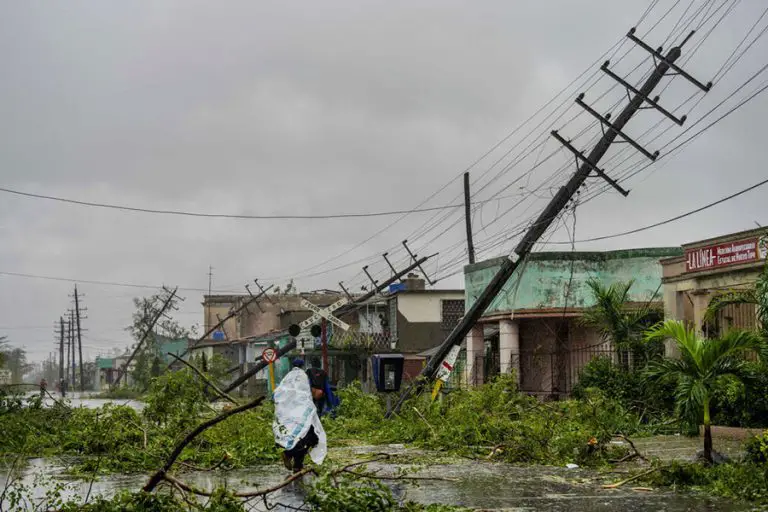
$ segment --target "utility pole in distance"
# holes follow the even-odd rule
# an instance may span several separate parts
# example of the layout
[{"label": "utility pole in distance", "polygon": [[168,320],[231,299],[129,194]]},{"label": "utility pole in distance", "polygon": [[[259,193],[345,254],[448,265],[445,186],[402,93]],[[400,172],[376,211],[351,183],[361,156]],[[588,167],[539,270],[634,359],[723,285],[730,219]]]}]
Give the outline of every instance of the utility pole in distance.
[{"label": "utility pole in distance", "polygon": [[[609,116],[602,117],[583,102],[584,92],[575,101],[599,120],[603,126],[603,135],[589,154],[585,156],[578,151],[574,151],[577,163],[582,162],[575,173],[565,185],[561,187],[525,234],[514,250],[502,264],[496,274],[484,289],[459,323],[438,348],[435,354],[426,365],[419,376],[401,395],[387,417],[398,412],[403,403],[415,388],[423,386],[426,379],[432,379],[443,360],[454,346],[461,343],[486,309],[499,293],[518,267],[530,253],[536,243],[558,216],[593,171],[612,185],[616,186],[597,165],[616,138],[620,137],[653,160],[658,156],[658,152],[651,154],[632,140],[623,132],[623,128],[636,112],[647,102],[654,106],[657,101],[649,96],[670,68],[707,92],[712,85],[702,85],[673,63],[681,56],[681,46],[690,39],[693,32],[678,46],[671,48],[666,55],[662,55],[659,50],[654,50],[635,37],[633,27],[627,35],[628,38],[654,55],[656,64],[654,71],[639,90],[633,88],[634,96],[612,123],[608,120]],[[560,141],[557,132],[551,134]]]},{"label": "utility pole in distance", "polygon": [[470,189],[469,172],[464,172],[464,191],[465,213],[466,234],[467,240],[468,260],[470,265],[471,264],[475,263],[475,251],[473,242],[472,225],[471,218]]},{"label": "utility pole in distance", "polygon": [[60,337],[59,346],[59,386],[63,385],[64,375],[64,336],[65,334],[63,317],[60,316],[60,324],[59,333]]},{"label": "utility pole in distance", "polygon": [[76,317],[77,339],[79,358],[80,388],[83,393],[85,384],[84,373],[82,350],[81,325],[81,312],[79,302],[79,297],[76,284],[74,289],[75,311]]},{"label": "utility pole in distance", "polygon": [[76,369],[75,336],[75,329],[74,310],[69,310],[70,315],[68,332],[69,342],[69,352],[71,355],[71,362],[70,366],[71,368],[72,390],[74,390],[76,386]]}]

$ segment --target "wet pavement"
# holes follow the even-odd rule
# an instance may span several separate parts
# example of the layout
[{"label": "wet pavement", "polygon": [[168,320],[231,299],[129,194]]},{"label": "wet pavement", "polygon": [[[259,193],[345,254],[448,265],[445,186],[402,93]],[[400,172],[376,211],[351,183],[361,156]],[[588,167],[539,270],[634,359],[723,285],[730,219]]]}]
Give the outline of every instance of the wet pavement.
[{"label": "wet pavement", "polygon": [[[591,470],[536,466],[519,466],[481,461],[464,460],[424,467],[407,464],[373,463],[368,466],[367,471],[377,471],[382,475],[394,475],[398,470],[406,469],[410,478],[441,478],[445,480],[406,481],[386,480],[396,497],[426,504],[435,503],[459,505],[477,509],[513,511],[545,510],[550,511],[617,511],[730,511],[751,510],[752,507],[702,495],[654,490],[633,490],[629,485],[616,490],[601,489],[606,478]],[[147,480],[146,474],[100,476],[92,485],[86,481],[68,481],[64,475],[65,467],[61,461],[33,459],[24,467],[22,481],[28,485],[35,485],[35,475],[43,475],[66,484],[65,496],[82,498],[90,491],[91,496],[102,495],[108,496],[123,489],[139,489]],[[182,480],[199,488],[210,489],[222,485],[244,492],[257,490],[280,483],[288,474],[282,466],[271,465],[225,472],[189,472],[176,475]],[[274,510],[291,510],[304,502],[303,484],[297,482],[271,495],[270,504],[280,504]],[[356,460],[366,459],[366,452],[406,452],[395,447],[373,447],[354,450]],[[52,484],[39,481],[35,492],[39,499]],[[331,456],[347,460],[353,452],[339,451]],[[261,504],[254,504],[253,510],[268,510]],[[305,482],[311,481],[312,476],[305,476]],[[0,478],[6,478],[4,472],[0,471]]]}]

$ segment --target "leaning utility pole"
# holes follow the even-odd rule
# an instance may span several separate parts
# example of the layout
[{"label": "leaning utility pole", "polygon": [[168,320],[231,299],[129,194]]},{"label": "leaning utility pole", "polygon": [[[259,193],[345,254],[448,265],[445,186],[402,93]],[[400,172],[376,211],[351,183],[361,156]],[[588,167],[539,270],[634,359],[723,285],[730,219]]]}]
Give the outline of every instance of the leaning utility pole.
[{"label": "leaning utility pole", "polygon": [[[243,310],[248,308],[249,305],[255,302],[258,306],[258,299],[266,295],[269,300],[267,293],[273,286],[272,284],[266,288],[263,288],[257,283],[261,291],[258,295],[252,295],[246,285],[246,288],[250,296],[250,299],[242,304],[237,308],[232,310],[223,318],[218,318],[218,322],[211,327],[197,340],[186,348],[178,357],[182,358],[192,349],[193,349],[208,336],[221,326],[223,326],[227,320],[236,316]],[[167,365],[170,369],[171,364]]]},{"label": "leaning utility pole", "polygon": [[464,172],[464,192],[465,214],[466,233],[467,241],[468,258],[469,264],[475,263],[475,251],[473,242],[472,225],[471,219],[470,188],[469,172]]},{"label": "leaning utility pole", "polygon": [[85,384],[82,351],[81,324],[81,314],[77,287],[75,284],[74,293],[76,322],[77,334],[77,340],[79,356],[80,389],[83,393]]},{"label": "leaning utility pole", "polygon": [[[574,153],[578,167],[577,171],[564,186],[560,188],[535,221],[486,287],[426,365],[418,377],[401,395],[398,401],[388,415],[398,412],[403,403],[416,387],[423,386],[425,379],[432,379],[443,360],[455,345],[460,345],[480,317],[502,289],[518,267],[530,253],[539,239],[552,224],[593,171],[624,195],[628,194],[612,180],[597,165],[618,136],[652,160],[657,158],[658,152],[650,153],[623,132],[623,128],[645,102],[669,117],[669,113],[657,105],[658,97],[651,99],[651,94],[670,68],[706,92],[711,87],[711,83],[706,85],[700,83],[673,63],[681,56],[681,47],[692,37],[693,32],[678,46],[671,48],[665,56],[661,54],[661,48],[654,50],[634,36],[635,31],[633,27],[626,36],[654,56],[656,64],[655,69],[639,90],[625,82],[619,80],[627,89],[627,94],[634,93],[630,101],[613,122],[609,121],[610,115],[602,116],[584,103],[584,92],[579,95],[576,102],[600,121],[603,129],[603,135],[587,157],[577,150],[554,130],[551,134]],[[685,121],[672,117],[679,124]],[[605,72],[609,63],[602,65]]]},{"label": "leaning utility pole", "polygon": [[172,303],[176,295],[178,287],[171,292],[166,289],[165,291],[169,294],[160,309],[156,313],[150,322],[146,325],[146,329],[142,335],[133,351],[124,365],[118,369],[118,375],[111,387],[114,389],[118,387],[122,377],[128,370],[130,364],[148,336],[154,329],[156,323]]},{"label": "leaning utility pole", "polygon": [[[372,290],[341,307],[333,315],[339,317],[357,310],[368,300],[416,268],[419,267],[428,260],[436,255],[434,254],[419,258],[417,258],[415,254],[411,254],[414,259],[413,263],[401,271],[392,276],[388,279],[380,283]],[[236,379],[225,388],[223,392],[228,393],[236,388],[267,366],[267,364],[260,357],[256,364]],[[277,350],[277,358],[283,357],[296,348],[296,340],[293,339]],[[288,334],[287,329],[273,334],[279,336]]]}]

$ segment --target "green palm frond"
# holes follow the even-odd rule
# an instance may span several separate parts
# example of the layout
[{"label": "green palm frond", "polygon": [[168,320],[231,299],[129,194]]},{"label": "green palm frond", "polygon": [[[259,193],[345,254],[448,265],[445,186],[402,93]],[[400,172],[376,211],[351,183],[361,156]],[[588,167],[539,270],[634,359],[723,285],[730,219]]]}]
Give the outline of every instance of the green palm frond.
[{"label": "green palm frond", "polygon": [[755,304],[759,304],[757,295],[754,289],[747,289],[743,290],[731,290],[716,296],[711,300],[705,312],[704,320],[709,322],[714,321],[718,313],[730,305]]},{"label": "green palm frond", "polygon": [[703,341],[701,348],[701,363],[704,368],[715,368],[720,364],[734,359],[739,360],[743,360],[742,355],[747,351],[760,349],[762,338],[758,333],[749,331],[737,330],[732,330],[719,339]]},{"label": "green palm frond", "polygon": [[757,302],[757,309],[758,319],[760,323],[763,336],[768,342],[768,261],[767,261],[760,276],[757,281],[755,287],[755,298]]},{"label": "green palm frond", "polygon": [[668,359],[653,360],[649,362],[644,370],[643,375],[646,380],[656,380],[664,382],[675,382],[683,375],[689,375],[694,376],[696,373],[696,367],[683,358],[677,359],[666,358]]},{"label": "green palm frond", "polygon": [[705,403],[709,401],[710,391],[702,380],[693,377],[688,375],[685,375],[680,378],[675,392],[676,410],[679,417],[690,423],[697,423],[701,420]]},{"label": "green palm frond", "polygon": [[584,312],[580,320],[581,324],[596,328],[604,340],[614,342],[619,346],[627,346],[638,340],[643,327],[647,324],[655,308],[652,300],[639,307],[630,306],[630,290],[634,284],[634,280],[614,283],[608,286],[603,285],[599,280],[591,279],[586,282],[591,291],[595,304]]}]

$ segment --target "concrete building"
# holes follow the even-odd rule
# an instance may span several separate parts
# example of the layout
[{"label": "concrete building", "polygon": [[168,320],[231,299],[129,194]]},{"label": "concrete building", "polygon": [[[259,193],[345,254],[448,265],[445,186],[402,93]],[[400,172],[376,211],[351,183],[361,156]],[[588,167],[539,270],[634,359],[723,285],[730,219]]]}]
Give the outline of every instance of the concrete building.
[{"label": "concrete building", "polygon": [[405,358],[403,379],[407,381],[417,376],[426,362],[426,358],[422,353],[439,345],[462,318],[465,310],[465,301],[464,290],[451,289],[426,289],[425,281],[412,273],[400,286],[395,286],[385,298],[387,304],[389,333],[392,343],[392,350],[403,354]]},{"label": "concrete building", "polygon": [[[465,384],[475,385],[484,382],[493,374],[516,372],[522,390],[532,394],[560,396],[568,394],[577,380],[579,371],[592,358],[602,355],[613,356],[615,350],[596,330],[582,325],[578,320],[585,309],[594,305],[587,281],[593,277],[606,286],[617,282],[635,280],[630,292],[631,301],[639,304],[654,301],[661,305],[661,258],[682,255],[680,248],[648,248],[642,249],[601,252],[544,252],[531,254],[528,259],[509,280],[467,337],[463,368]],[[465,289],[468,308],[496,273],[504,258],[497,258],[465,266]]]},{"label": "concrete building", "polygon": [[[754,329],[757,324],[757,312],[754,305],[730,305],[721,312],[712,324],[705,323],[704,314],[712,299],[725,292],[752,286],[765,265],[768,252],[768,229],[762,228],[725,235],[682,245],[683,254],[661,260],[663,271],[663,287],[666,318],[682,320],[693,326],[703,335],[716,336],[731,328]],[[668,354],[674,354],[674,345],[668,344]]]},{"label": "concrete building", "polygon": [[[348,332],[327,324],[329,364],[329,375],[333,383],[348,382],[357,379],[367,382],[370,376],[370,355],[383,352],[398,352],[404,354],[406,379],[420,373],[425,360],[419,353],[440,343],[464,314],[464,290],[427,290],[423,279],[412,273],[401,282],[362,304],[352,313],[340,318],[351,326]],[[299,323],[313,314],[300,304],[303,299],[323,308],[343,297],[344,293],[326,290],[321,292],[281,295],[270,295],[226,322],[211,337],[196,346],[195,353],[202,350],[209,356],[218,353],[228,358],[243,371],[257,360],[266,346],[282,346],[290,341],[288,336],[280,333],[292,324]],[[206,330],[250,298],[246,295],[222,296],[204,296],[204,318]],[[318,338],[314,346],[305,348],[305,357],[309,359],[322,356]],[[289,370],[288,361],[284,359],[276,364],[277,378]],[[252,379],[256,388],[261,387],[268,377],[265,370]]]},{"label": "concrete building", "polygon": [[[312,315],[311,311],[301,305],[303,299],[323,308],[332,304],[345,295],[341,292],[326,290],[305,293],[270,294],[253,303],[228,320],[207,339],[203,340],[192,349],[193,354],[205,353],[208,358],[218,354],[229,360],[234,368],[233,377],[242,373],[255,364],[267,346],[280,346],[288,342],[287,336],[276,334],[287,329],[291,324],[299,323]],[[250,300],[251,296],[247,295],[206,295],[203,302],[204,328],[206,332],[232,311],[237,309]],[[262,389],[268,380],[267,370],[258,373],[249,383],[249,394]],[[276,366],[279,378],[283,371],[288,372],[288,361],[281,361]],[[348,315],[343,318],[345,322],[357,325],[357,315]]]}]

